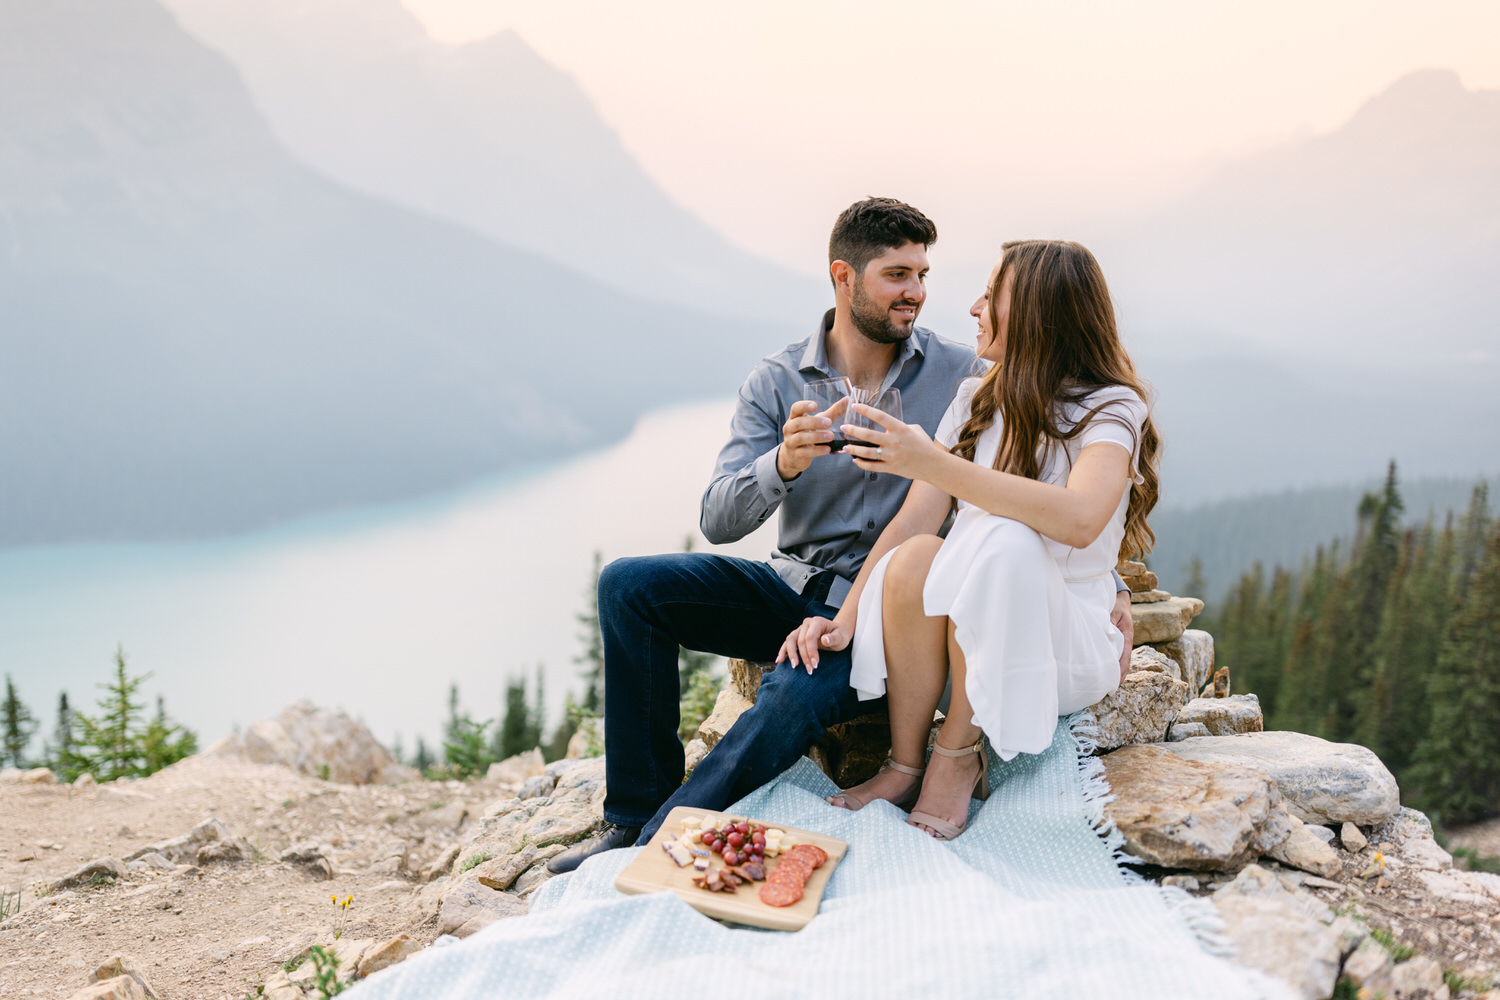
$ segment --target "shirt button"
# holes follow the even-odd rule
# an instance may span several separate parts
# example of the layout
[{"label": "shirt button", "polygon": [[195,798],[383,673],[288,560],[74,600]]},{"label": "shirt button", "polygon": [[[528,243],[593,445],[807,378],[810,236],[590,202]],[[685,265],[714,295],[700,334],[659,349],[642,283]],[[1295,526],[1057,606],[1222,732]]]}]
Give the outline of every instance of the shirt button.
[{"label": "shirt button", "polygon": [[877,474],[872,472],[869,476],[870,481],[875,481],[877,477]]},{"label": "shirt button", "polygon": [[867,529],[875,529],[875,523],[872,519],[867,522]]},{"label": "shirt button", "polygon": [[773,495],[777,496],[781,495],[781,488],[773,488]]}]

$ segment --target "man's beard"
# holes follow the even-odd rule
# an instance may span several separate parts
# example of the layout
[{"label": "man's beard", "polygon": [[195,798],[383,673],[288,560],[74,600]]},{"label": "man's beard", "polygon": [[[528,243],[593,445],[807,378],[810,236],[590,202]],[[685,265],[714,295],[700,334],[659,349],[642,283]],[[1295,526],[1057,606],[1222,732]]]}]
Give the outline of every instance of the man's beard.
[{"label": "man's beard", "polygon": [[899,343],[909,338],[915,327],[914,319],[911,326],[903,327],[891,318],[889,310],[876,306],[865,293],[860,282],[855,281],[851,305],[851,318],[856,328],[872,342],[883,344]]}]

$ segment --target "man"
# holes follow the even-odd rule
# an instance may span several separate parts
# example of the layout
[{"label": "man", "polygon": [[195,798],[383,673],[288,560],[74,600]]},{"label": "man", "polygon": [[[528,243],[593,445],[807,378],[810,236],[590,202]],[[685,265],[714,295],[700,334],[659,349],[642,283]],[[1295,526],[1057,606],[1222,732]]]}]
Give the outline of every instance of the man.
[{"label": "man", "polygon": [[[847,456],[828,456],[841,406],[820,414],[802,395],[806,382],[843,376],[859,387],[897,388],[906,420],[934,433],[961,380],[979,371],[973,349],[943,340],[914,323],[926,297],[927,250],[937,239],[936,227],[921,212],[897,200],[872,198],[853,204],[838,217],[830,239],[829,264],[836,301],[814,335],[760,361],[740,389],[730,440],[719,455],[717,471],[701,502],[701,529],[710,541],[723,544],[749,534],[780,508],[778,548],[768,563],[706,554],[685,553],[617,560],[600,576],[598,608],[605,655],[606,830],[550,860],[549,871],[571,871],[593,854],[647,840],[676,805],[720,809],[787,769],[836,722],[885,709],[884,699],[860,703],[849,685],[849,650],[822,653],[815,672],[783,666],[765,675],[755,704],[683,783],[684,751],[678,736],[678,646],[757,661],[771,661],[788,634],[809,616],[833,617],[874,543],[907,496],[908,479],[858,470]],[[1122,629],[1130,627],[1127,595]]]}]

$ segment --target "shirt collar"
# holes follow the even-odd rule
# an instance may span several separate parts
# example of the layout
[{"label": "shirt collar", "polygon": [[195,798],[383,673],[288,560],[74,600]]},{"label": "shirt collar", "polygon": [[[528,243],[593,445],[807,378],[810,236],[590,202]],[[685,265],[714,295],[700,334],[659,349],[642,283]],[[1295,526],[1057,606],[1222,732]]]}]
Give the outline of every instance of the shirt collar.
[{"label": "shirt collar", "polygon": [[[834,322],[835,310],[830,308],[824,314],[815,333],[809,340],[800,360],[800,370],[807,374],[815,374],[822,378],[836,377],[840,374],[833,369],[827,355],[826,338]],[[890,385],[900,373],[908,360],[915,356],[925,356],[925,343],[929,332],[923,328],[916,326],[911,336],[901,342],[897,355],[886,377],[885,384]]]}]

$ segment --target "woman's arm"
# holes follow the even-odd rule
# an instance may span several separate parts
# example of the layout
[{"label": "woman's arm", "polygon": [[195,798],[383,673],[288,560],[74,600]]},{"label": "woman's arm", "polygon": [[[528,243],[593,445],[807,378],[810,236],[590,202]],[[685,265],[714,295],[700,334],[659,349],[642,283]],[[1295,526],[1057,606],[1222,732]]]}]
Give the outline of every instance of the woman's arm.
[{"label": "woman's arm", "polygon": [[775,662],[789,661],[793,667],[802,666],[810,673],[817,667],[820,649],[833,651],[845,648],[853,638],[861,594],[875,566],[884,555],[908,539],[920,534],[935,534],[943,524],[953,498],[927,482],[918,480],[913,482],[906,498],[897,514],[878,537],[835,618],[811,617],[787,637]]},{"label": "woman's arm", "polygon": [[[931,484],[935,489],[964,500],[994,514],[1014,518],[1062,544],[1080,548],[1091,544],[1109,523],[1130,480],[1130,452],[1114,442],[1098,442],[1082,449],[1064,485],[1050,484],[980,466],[951,453],[934,442],[919,426],[907,425],[872,407],[860,406],[855,409],[884,428],[883,432],[846,425],[845,430],[852,440],[846,449],[860,469],[896,474]],[[868,446],[855,445],[860,438],[870,442]]]}]

